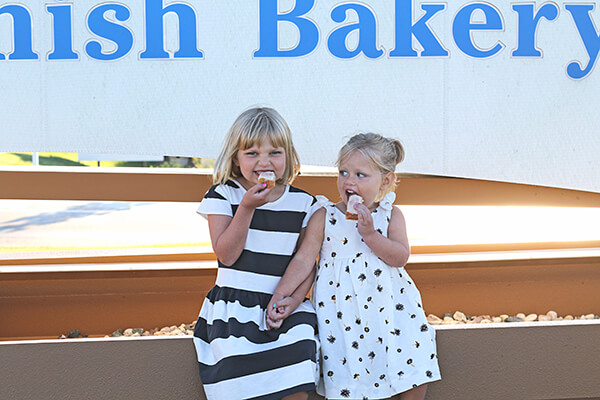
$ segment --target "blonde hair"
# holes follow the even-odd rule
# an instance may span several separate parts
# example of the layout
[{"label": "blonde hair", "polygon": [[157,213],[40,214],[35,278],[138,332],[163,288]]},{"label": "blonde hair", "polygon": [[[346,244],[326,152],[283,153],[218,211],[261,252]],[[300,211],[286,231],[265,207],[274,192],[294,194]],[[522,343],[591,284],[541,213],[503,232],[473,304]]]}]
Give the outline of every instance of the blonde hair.
[{"label": "blonde hair", "polygon": [[274,146],[283,148],[286,156],[286,163],[283,176],[277,181],[283,184],[290,184],[299,172],[300,166],[299,158],[292,142],[291,132],[286,122],[275,109],[263,107],[253,107],[240,114],[234,122],[228,132],[222,149],[215,163],[213,178],[213,184],[224,184],[228,179],[241,177],[241,170],[234,164],[234,160],[239,150],[245,150],[255,145],[268,141]]},{"label": "blonde hair", "polygon": [[[354,152],[358,152],[366,158],[384,175],[390,172],[395,173],[395,169],[398,164],[403,161],[405,154],[403,146],[399,140],[392,138],[387,138],[375,133],[361,133],[351,137],[345,145],[340,149],[335,166],[339,167],[340,163]],[[388,193],[395,190],[397,182],[395,178],[391,185],[384,191],[378,194],[376,201],[380,200]]]}]

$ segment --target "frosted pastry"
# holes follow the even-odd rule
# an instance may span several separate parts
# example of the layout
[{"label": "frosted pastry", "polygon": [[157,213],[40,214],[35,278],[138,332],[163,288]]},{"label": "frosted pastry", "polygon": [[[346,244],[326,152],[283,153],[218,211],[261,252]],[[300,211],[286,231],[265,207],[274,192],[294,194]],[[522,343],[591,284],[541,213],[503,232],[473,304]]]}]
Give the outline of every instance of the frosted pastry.
[{"label": "frosted pastry", "polygon": [[264,171],[266,172],[261,172],[258,178],[258,182],[266,184],[266,188],[273,188],[275,185],[275,174],[271,171]]},{"label": "frosted pastry", "polygon": [[354,206],[363,202],[363,200],[361,196],[357,195],[351,195],[349,198],[347,206],[346,215],[345,213],[346,219],[354,220],[358,220],[358,215],[357,211]]}]

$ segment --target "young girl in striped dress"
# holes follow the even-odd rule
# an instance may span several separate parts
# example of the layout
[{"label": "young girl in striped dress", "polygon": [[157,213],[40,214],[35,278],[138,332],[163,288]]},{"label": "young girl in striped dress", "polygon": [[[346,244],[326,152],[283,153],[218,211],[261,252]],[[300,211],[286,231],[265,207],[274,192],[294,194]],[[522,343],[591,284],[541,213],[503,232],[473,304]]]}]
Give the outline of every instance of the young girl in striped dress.
[{"label": "young girl in striped dress", "polygon": [[[232,125],[214,169],[214,182],[199,206],[198,213],[207,218],[213,249],[218,259],[218,271],[216,283],[205,299],[196,325],[193,338],[198,358],[200,376],[208,400],[258,399],[306,400],[309,391],[314,390],[317,373],[316,355],[317,347],[315,310],[306,297],[312,283],[313,276],[309,276],[291,295],[297,310],[276,330],[269,330],[266,321],[266,307],[295,250],[301,241],[309,219],[318,206],[314,197],[290,184],[299,171],[299,162],[287,124],[275,110],[268,108],[252,108],[241,114]],[[271,189],[258,182],[259,175],[265,172],[274,172],[276,183]]]}]

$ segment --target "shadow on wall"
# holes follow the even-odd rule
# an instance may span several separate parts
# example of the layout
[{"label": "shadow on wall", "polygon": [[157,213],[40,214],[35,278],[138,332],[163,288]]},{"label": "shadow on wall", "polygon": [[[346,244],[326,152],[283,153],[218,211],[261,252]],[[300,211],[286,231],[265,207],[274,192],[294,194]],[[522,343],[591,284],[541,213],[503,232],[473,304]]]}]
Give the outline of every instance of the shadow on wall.
[{"label": "shadow on wall", "polygon": [[41,226],[54,224],[63,222],[78,218],[82,218],[90,216],[95,216],[106,215],[115,212],[131,210],[135,207],[143,206],[153,204],[149,202],[91,202],[85,204],[74,206],[66,209],[53,212],[46,212],[35,215],[15,219],[4,223],[0,225],[0,233],[12,233],[22,231],[31,226]]}]

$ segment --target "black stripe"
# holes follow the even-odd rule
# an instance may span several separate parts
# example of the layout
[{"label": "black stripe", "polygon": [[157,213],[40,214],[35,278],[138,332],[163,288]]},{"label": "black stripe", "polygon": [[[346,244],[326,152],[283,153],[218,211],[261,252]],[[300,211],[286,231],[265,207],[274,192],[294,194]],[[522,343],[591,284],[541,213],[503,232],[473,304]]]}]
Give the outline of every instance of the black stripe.
[{"label": "black stripe", "polygon": [[224,197],[216,191],[217,185],[213,185],[212,188],[211,186],[205,195],[204,198],[226,200],[225,197]]},{"label": "black stripe", "polygon": [[237,378],[296,364],[308,360],[316,362],[316,345],[314,340],[307,339],[289,345],[253,354],[234,356],[223,359],[214,365],[207,365],[199,362],[199,367],[201,379],[204,384],[210,384],[224,381],[230,379]]},{"label": "black stripe", "polygon": [[283,255],[254,252],[247,250],[243,250],[239,258],[230,266],[226,266],[219,261],[218,264],[220,268],[226,268],[274,276],[283,276],[284,273],[293,255]]},{"label": "black stripe", "polygon": [[316,198],[306,191],[297,187],[291,186],[289,188],[289,192],[298,193],[303,193],[312,198],[313,198],[313,203],[312,203],[313,205],[315,201],[316,203]]},{"label": "black stripe", "polygon": [[240,188],[237,183],[232,180],[227,180],[225,183],[225,185],[238,189]]},{"label": "black stripe", "polygon": [[293,327],[304,324],[309,325],[316,330],[317,322],[315,313],[307,312],[302,311],[292,314],[285,320],[280,328],[266,331],[260,330],[256,322],[250,322],[242,323],[231,317],[228,321],[218,320],[214,320],[212,325],[209,325],[205,319],[201,317],[199,317],[194,330],[194,336],[209,344],[214,339],[233,337],[244,337],[253,343],[260,344],[276,342],[282,334],[286,333]]},{"label": "black stripe", "polygon": [[306,383],[308,384],[303,384],[287,389],[277,392],[266,395],[245,399],[248,400],[277,400],[289,395],[296,393],[303,392],[309,392],[315,390],[315,383]]},{"label": "black stripe", "polygon": [[218,301],[232,302],[239,301],[242,306],[250,308],[258,305],[265,310],[273,294],[250,291],[227,287],[222,287],[215,285],[208,293],[206,297],[212,304]]},{"label": "black stripe", "polygon": [[[278,211],[272,210],[256,209],[253,216],[250,227],[252,229],[258,230],[280,232],[299,233],[302,228],[302,223],[306,215],[306,212],[293,211]],[[238,205],[231,204],[232,212],[235,215]]]}]

